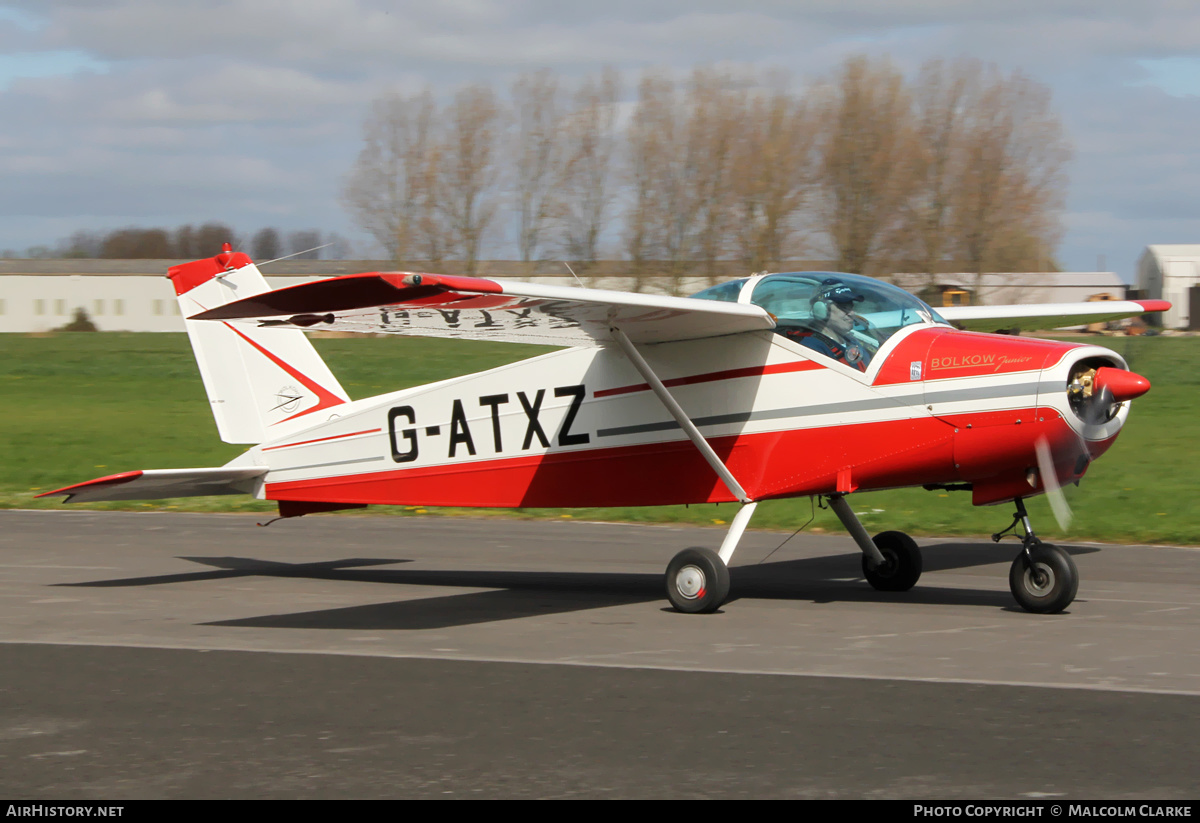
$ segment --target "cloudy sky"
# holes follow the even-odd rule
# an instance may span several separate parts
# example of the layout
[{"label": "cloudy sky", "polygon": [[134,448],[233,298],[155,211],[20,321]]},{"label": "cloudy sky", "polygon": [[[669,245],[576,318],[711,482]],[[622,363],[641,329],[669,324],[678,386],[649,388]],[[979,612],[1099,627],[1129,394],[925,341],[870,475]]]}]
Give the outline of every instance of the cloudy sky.
[{"label": "cloudy sky", "polygon": [[501,89],[522,72],[546,66],[568,80],[610,64],[624,71],[628,98],[639,71],[656,65],[685,71],[698,64],[724,63],[786,68],[800,81],[830,72],[849,54],[887,55],[910,76],[928,58],[970,56],[1024,72],[1050,87],[1074,148],[1060,262],[1068,269],[1091,270],[1101,265],[1131,280],[1136,259],[1146,244],[1200,242],[1200,7],[1195,0],[768,0],[610,0],[577,3],[558,0],[196,0],[180,4],[151,0],[0,0],[0,250],[52,244],[77,229],[105,230],[130,225],[170,227],[219,219],[245,234],[266,226],[341,232],[365,255],[373,250],[338,201],[343,182],[358,150],[363,116],[370,100],[386,89],[447,91],[469,81],[486,81]]}]

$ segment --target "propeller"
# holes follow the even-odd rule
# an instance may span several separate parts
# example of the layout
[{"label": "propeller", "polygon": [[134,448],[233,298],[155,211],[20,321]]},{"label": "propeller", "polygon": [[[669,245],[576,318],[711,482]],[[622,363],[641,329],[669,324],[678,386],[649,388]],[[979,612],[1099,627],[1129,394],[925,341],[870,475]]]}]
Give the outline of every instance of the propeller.
[{"label": "propeller", "polygon": [[1070,404],[1078,417],[1090,426],[1106,423],[1116,415],[1120,404],[1145,394],[1151,387],[1147,379],[1133,372],[1110,366],[1103,366],[1079,371],[1073,375],[1067,389]]},{"label": "propeller", "polygon": [[[1067,389],[1070,405],[1078,417],[1089,427],[1101,426],[1114,418],[1123,403],[1145,394],[1151,387],[1147,379],[1133,372],[1107,365],[1101,366],[1084,363],[1072,376]],[[1042,436],[1034,445],[1040,479],[1055,519],[1062,530],[1067,531],[1073,515],[1059,481],[1052,450],[1047,440]],[[1074,472],[1077,477],[1085,468],[1091,457],[1087,442],[1080,434]]]},{"label": "propeller", "polygon": [[1059,526],[1064,532],[1068,529],[1073,517],[1073,513],[1059,484],[1051,450],[1046,439],[1042,437],[1035,442],[1035,450],[1040,478],[1054,517]]}]

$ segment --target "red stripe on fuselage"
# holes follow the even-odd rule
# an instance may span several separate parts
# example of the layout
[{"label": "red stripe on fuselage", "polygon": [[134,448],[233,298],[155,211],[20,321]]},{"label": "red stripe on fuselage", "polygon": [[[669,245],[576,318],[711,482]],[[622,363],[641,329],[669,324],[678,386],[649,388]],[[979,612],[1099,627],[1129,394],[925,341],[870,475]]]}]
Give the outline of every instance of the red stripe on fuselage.
[{"label": "red stripe on fuselage", "polygon": [[[688,440],[652,444],[561,452],[326,478],[266,483],[267,499],[318,500],[354,503],[486,507],[594,507],[731,501],[731,494]],[[957,480],[953,457],[954,428],[933,417],[915,419],[712,438],[710,444],[754,499],[835,492],[838,473],[849,469],[854,485],[861,490]]]},{"label": "red stripe on fuselage", "polygon": [[[952,425],[933,417],[712,438],[710,444],[754,500],[834,493],[841,484],[859,491],[952,482],[974,482],[976,505],[1038,492],[1025,482],[1030,467],[1036,464],[1034,443],[1045,438],[1065,463],[1074,460],[1066,451],[1080,441],[1059,413],[1043,408],[1006,420],[982,412],[971,429],[965,422],[972,416],[964,415]],[[490,507],[604,507],[733,501],[733,497],[689,441],[562,452],[266,484],[266,499],[378,504]],[[1111,440],[1089,444],[1093,459],[1111,444]]]},{"label": "red stripe on fuselage", "polygon": [[[765,366],[726,370],[671,379],[663,381],[664,386],[668,388],[678,386],[765,375],[799,372],[826,368],[820,364],[807,359]],[[649,384],[644,383],[596,391],[593,395],[598,398],[650,390]]]},{"label": "red stripe on fuselage", "polygon": [[346,438],[361,435],[370,434],[382,431],[381,427],[376,429],[367,430],[313,439],[309,440],[271,446],[263,448],[263,452],[267,451],[280,449],[297,446]]}]

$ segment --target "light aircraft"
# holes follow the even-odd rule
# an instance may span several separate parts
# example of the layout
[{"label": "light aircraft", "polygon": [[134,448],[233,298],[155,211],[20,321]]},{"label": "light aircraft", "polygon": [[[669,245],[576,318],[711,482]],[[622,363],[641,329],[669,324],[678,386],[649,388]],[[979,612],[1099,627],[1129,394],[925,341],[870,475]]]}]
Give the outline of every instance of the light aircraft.
[{"label": "light aircraft", "polygon": [[[1010,532],[1021,526],[1022,548],[1010,567],[1010,589],[1022,608],[1043,614],[1064,610],[1077,594],[1078,573],[1069,553],[1037,539],[1022,501],[1046,492],[1054,503],[1113,442],[1128,417],[1130,402],[1150,387],[1108,348],[977,331],[1061,327],[1167,310],[1161,300],[937,309],[889,283],[856,275],[822,272],[758,274],[719,285],[686,298],[424,273],[376,272],[348,275],[271,290],[251,259],[227,246],[216,256],[169,269],[221,439],[253,447],[222,467],[131,471],[48,492],[76,502],[236,494],[277,501],[281,517],[383,504],[477,507],[592,507],[724,502],[741,504],[719,550],[684,549],[666,567],[667,598],[682,612],[714,612],[729,595],[728,565],[759,501],[807,495],[827,501],[861,550],[864,578],[879,591],[907,591],[922,574],[921,552],[911,537],[893,530],[870,537],[847,502],[853,492],[909,486],[970,490],[974,505],[1016,503]],[[474,374],[352,402],[306,338],[305,329],[434,336],[558,345],[563,349]]]}]

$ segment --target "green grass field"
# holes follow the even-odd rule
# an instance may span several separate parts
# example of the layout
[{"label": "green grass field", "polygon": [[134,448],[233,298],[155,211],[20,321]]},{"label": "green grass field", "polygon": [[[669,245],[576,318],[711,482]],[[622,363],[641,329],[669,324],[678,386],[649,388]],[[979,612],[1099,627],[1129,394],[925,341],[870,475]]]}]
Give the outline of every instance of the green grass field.
[{"label": "green grass field", "polygon": [[[125,470],[222,465],[242,450],[219,441],[188,341],[183,334],[60,334],[47,337],[0,334],[0,412],[3,416],[4,455],[0,463],[0,508],[59,508],[57,500],[35,500],[39,492]],[[1040,535],[1052,539],[1200,544],[1200,338],[1159,337],[1088,339],[1116,349],[1153,383],[1153,391],[1136,403],[1129,422],[1115,446],[1091,468],[1081,487],[1067,490],[1075,515],[1070,531],[1060,535],[1043,498],[1032,501],[1029,508]],[[359,398],[491,367],[545,351],[535,347],[447,340],[354,338],[315,340],[315,344],[352,397]],[[899,529],[916,534],[987,534],[1008,525],[1010,506],[972,508],[969,494],[901,490],[858,494],[850,498],[869,530]],[[413,516],[444,513],[723,525],[736,511],[732,504],[683,507],[493,511],[381,507],[367,511]],[[139,503],[91,504],[90,508],[210,511],[274,511],[274,505],[236,496]],[[792,531],[809,519],[813,505],[806,499],[762,503],[751,526]],[[818,510],[809,531],[841,531],[830,512]]]}]

